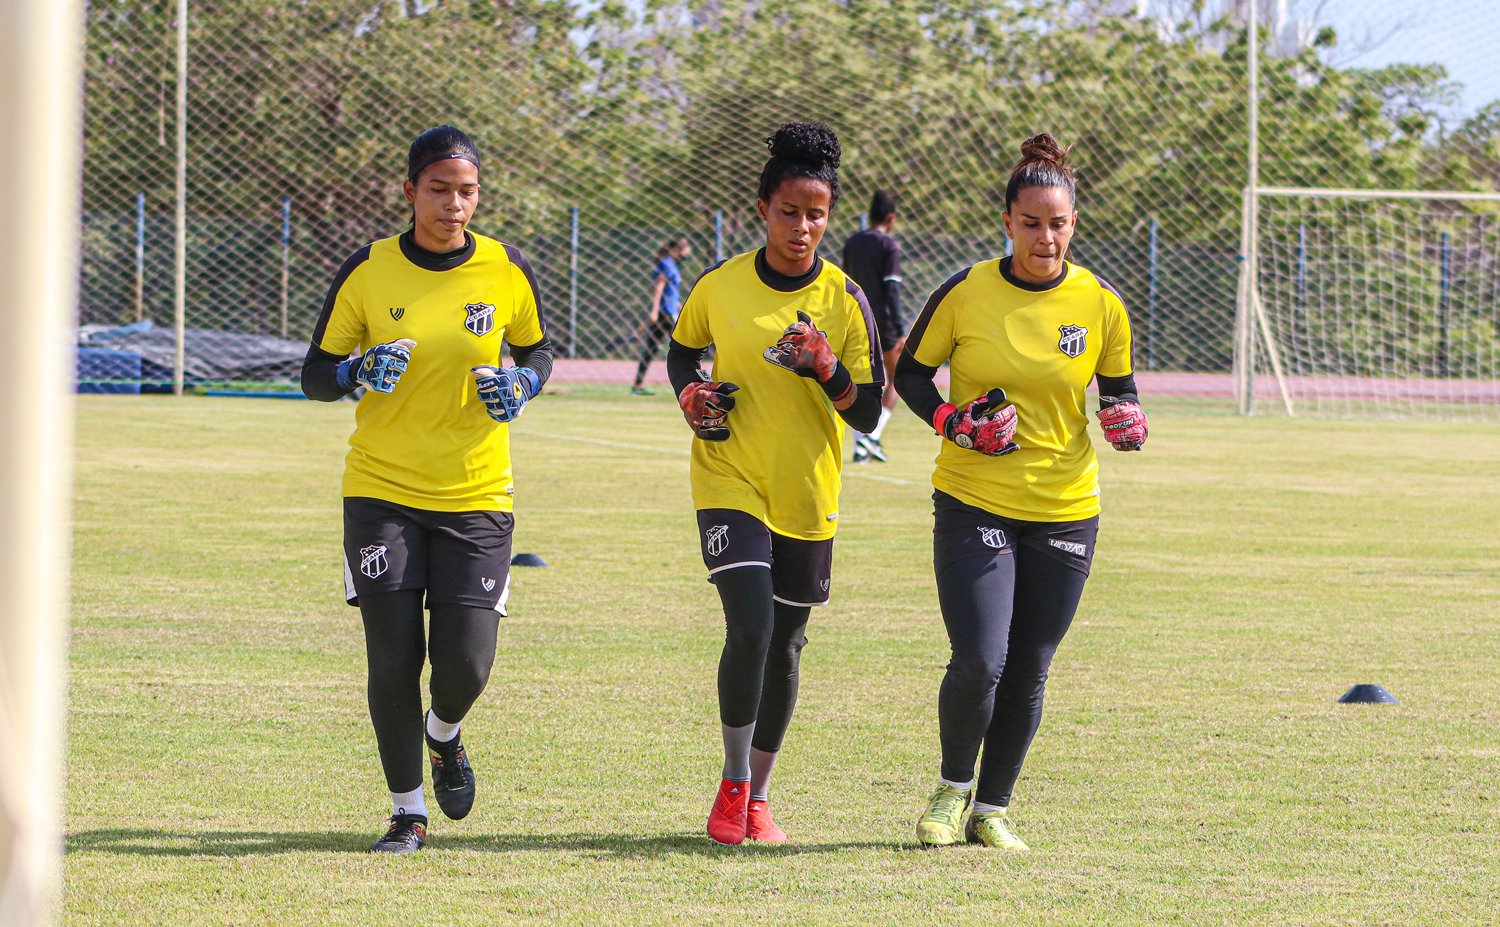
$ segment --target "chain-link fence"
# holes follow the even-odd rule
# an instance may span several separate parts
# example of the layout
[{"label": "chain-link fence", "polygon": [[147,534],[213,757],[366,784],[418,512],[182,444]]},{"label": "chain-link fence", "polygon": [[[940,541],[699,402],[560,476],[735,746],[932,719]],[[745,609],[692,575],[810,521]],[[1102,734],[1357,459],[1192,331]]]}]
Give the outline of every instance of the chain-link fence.
[{"label": "chain-link fence", "polygon": [[[762,242],[752,200],[766,137],[781,121],[811,117],[833,125],[844,144],[843,194],[822,249],[834,260],[875,188],[895,188],[909,307],[959,268],[1003,252],[1003,181],[1024,137],[1046,129],[1074,148],[1081,217],[1073,258],[1109,279],[1125,297],[1137,334],[1136,366],[1161,390],[1229,394],[1248,141],[1247,10],[1243,2],[1040,0],[1003,4],[894,0],[884,3],[703,0],[596,6],[541,0],[192,0],[188,22],[186,335],[189,383],[290,381],[334,270],[353,249],[406,226],[401,186],[406,145],[423,128],[448,121],[470,132],[484,153],[484,191],[474,229],[521,246],[534,263],[562,380],[629,384],[648,303],[654,254],[666,239],[685,235],[694,249],[683,276]],[[1500,182],[1500,84],[1474,0],[1310,2],[1267,0],[1260,7],[1260,174],[1262,183],[1306,187],[1491,190]],[[141,357],[117,377],[158,385],[171,378],[160,347],[173,341],[176,0],[93,0],[89,3],[82,332],[94,353]],[[1473,324],[1500,330],[1491,293],[1476,285],[1451,291]],[[1425,375],[1494,382],[1494,337],[1468,341],[1489,354],[1459,368],[1427,368]],[[1387,256],[1398,261],[1440,261],[1436,243]],[[1461,76],[1445,70],[1449,60],[1469,62]]]}]

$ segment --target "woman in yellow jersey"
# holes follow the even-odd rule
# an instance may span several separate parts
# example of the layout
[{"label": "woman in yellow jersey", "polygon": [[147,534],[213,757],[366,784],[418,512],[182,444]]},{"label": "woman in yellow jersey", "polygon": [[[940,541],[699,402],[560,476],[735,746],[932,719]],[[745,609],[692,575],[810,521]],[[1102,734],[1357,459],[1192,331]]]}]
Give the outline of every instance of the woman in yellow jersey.
[{"label": "woman in yellow jersey", "polygon": [[[1014,257],[977,263],[953,276],[934,292],[912,327],[895,372],[895,387],[910,408],[944,437],[934,472],[934,562],[940,606],[952,649],[938,704],[942,760],[940,780],[916,829],[924,845],[947,845],[962,839],[1016,851],[1025,849],[1005,815],[1024,757],[1040,721],[1044,687],[1053,655],[1073,618],[1092,560],[1099,516],[1097,461],[1088,435],[1085,388],[1097,378],[1104,432],[1116,450],[1139,450],[1147,434],[1133,379],[1129,322],[1121,298],[1103,279],[1065,259],[1077,220],[1074,177],[1056,140],[1045,134],[1027,140],[1007,186],[1003,222],[1014,244]],[[951,366],[949,401],[944,401],[932,380],[945,361]],[[984,750],[976,784],[974,766]]]},{"label": "woman in yellow jersey", "polygon": [[[387,832],[371,849],[380,852],[413,852],[426,843],[427,813],[423,797],[422,748],[426,740],[438,805],[449,818],[464,818],[474,801],[475,780],[458,727],[486,683],[495,654],[498,619],[506,614],[513,515],[508,426],[547,379],[552,363],[531,266],[519,249],[465,230],[479,199],[479,155],[472,141],[458,129],[442,125],[421,134],[410,147],[404,191],[414,213],[410,230],[359,249],[337,272],[317,322],[301,380],[308,397],[331,402],[363,386],[343,479],[346,600],[361,609],[367,646],[369,707],[393,809]],[[430,653],[430,710],[423,716],[419,676]],[[502,342],[510,343],[515,366],[501,366]],[[423,606],[431,613],[430,632],[424,628]]]},{"label": "woman in yellow jersey", "polygon": [[[839,142],[831,130],[817,122],[784,124],[768,141],[771,156],[761,172],[756,206],[766,226],[766,247],[722,262],[706,271],[693,288],[677,321],[668,352],[668,374],[693,432],[691,479],[704,560],[723,604],[727,632],[717,679],[725,759],[720,787],[708,821],[708,835],[721,844],[785,841],[766,804],[768,783],[796,701],[799,658],[810,608],[829,599],[832,541],[836,530],[844,422],[867,432],[878,419],[884,374],[871,311],[857,285],[816,253],[838,196]],[[717,348],[711,378],[698,368],[708,346]]]}]

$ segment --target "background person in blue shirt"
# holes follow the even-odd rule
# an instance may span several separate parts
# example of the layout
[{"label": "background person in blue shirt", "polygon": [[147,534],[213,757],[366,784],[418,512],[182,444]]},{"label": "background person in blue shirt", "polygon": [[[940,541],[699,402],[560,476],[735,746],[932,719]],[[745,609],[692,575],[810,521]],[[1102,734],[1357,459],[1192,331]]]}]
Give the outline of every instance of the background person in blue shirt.
[{"label": "background person in blue shirt", "polygon": [[684,238],[678,237],[667,241],[656,253],[656,263],[652,272],[653,286],[650,308],[643,327],[643,348],[631,393],[637,395],[650,395],[654,392],[644,387],[643,382],[648,368],[662,340],[671,335],[681,304],[681,273],[677,262],[691,255],[691,246]]}]

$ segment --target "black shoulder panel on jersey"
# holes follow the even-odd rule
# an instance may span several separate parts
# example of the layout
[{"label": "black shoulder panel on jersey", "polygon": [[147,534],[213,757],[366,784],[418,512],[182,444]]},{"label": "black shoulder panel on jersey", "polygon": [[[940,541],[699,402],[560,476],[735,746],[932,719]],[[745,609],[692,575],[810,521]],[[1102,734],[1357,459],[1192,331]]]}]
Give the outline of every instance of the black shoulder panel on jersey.
[{"label": "black shoulder panel on jersey", "polygon": [[532,291],[533,299],[537,309],[539,327],[545,336],[547,329],[542,307],[541,295],[537,285],[533,268],[529,260],[520,249],[508,244],[502,245],[510,261],[521,269]]},{"label": "black shoulder panel on jersey", "polygon": [[311,340],[312,346],[320,346],[340,290],[351,274],[356,269],[370,258],[371,246],[367,245],[352,254],[337,271],[330,286],[321,311],[314,328]]},{"label": "black shoulder panel on jersey", "polygon": [[869,346],[869,353],[873,384],[883,390],[886,380],[880,343],[877,333],[873,311],[864,292],[853,279],[846,276],[846,293],[854,297],[861,310]]},{"label": "black shoulder panel on jersey", "polygon": [[953,275],[932,293],[921,312],[914,323],[907,341],[906,353],[913,352],[921,342],[934,311],[951,290],[964,281],[973,269],[972,265]]}]

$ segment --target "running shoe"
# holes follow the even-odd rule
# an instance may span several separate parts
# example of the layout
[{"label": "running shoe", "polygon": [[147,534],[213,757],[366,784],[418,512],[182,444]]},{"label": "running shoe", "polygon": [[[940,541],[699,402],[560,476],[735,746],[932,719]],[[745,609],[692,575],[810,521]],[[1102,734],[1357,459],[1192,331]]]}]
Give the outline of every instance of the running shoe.
[{"label": "running shoe", "polygon": [[1016,852],[1026,852],[1030,848],[1011,831],[1006,812],[1002,810],[998,812],[978,813],[971,815],[965,827],[965,835],[968,843],[978,843],[987,847]]},{"label": "running shoe", "polygon": [[642,396],[648,396],[655,395],[656,391],[639,385],[637,385],[632,387],[630,391],[631,395]]},{"label": "running shoe", "polygon": [[387,832],[370,847],[371,852],[401,854],[416,852],[424,846],[428,819],[424,815],[398,814],[391,817]]},{"label": "running shoe", "polygon": [[725,845],[739,845],[747,836],[749,782],[723,779],[707,822],[707,834],[714,842]]},{"label": "running shoe", "polygon": [[960,790],[941,784],[930,795],[927,808],[916,828],[917,839],[926,846],[946,846],[959,842],[963,831],[964,816],[972,801],[972,790]]},{"label": "running shoe", "polygon": [[887,456],[880,439],[865,434],[864,438],[867,451],[872,459],[882,463],[887,461]]},{"label": "running shoe", "polygon": [[854,442],[852,456],[852,463],[867,463],[870,459],[870,455],[868,450],[860,440],[863,436],[857,434]]},{"label": "running shoe", "polygon": [[469,813],[474,803],[476,787],[474,772],[468,760],[460,733],[448,742],[439,742],[425,734],[431,765],[434,795],[441,810],[449,818],[455,820],[461,819]]},{"label": "running shoe", "polygon": [[774,820],[766,801],[760,800],[753,800],[748,803],[746,839],[772,844],[781,844],[786,842],[787,836]]}]

